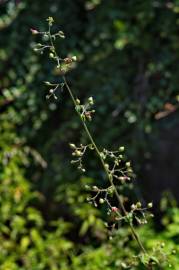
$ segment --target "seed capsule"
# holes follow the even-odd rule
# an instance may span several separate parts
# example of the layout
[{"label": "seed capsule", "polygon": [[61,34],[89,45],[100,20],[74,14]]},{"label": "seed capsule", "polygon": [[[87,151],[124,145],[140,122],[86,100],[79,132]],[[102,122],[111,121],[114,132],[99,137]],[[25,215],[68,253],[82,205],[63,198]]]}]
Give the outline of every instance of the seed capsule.
[{"label": "seed capsule", "polygon": [[88,100],[90,104],[91,105],[95,104],[94,103],[93,97],[89,97]]},{"label": "seed capsule", "polygon": [[76,148],[75,144],[71,143],[69,145],[72,149],[76,149]]},{"label": "seed capsule", "polygon": [[151,202],[150,203],[149,202],[147,206],[149,207],[147,208],[152,208],[153,207],[153,203]]},{"label": "seed capsule", "polygon": [[141,208],[141,206],[142,206],[140,202],[137,202],[136,206],[138,207],[136,208]]},{"label": "seed capsule", "polygon": [[105,202],[103,198],[100,198],[99,203],[102,204]]},{"label": "seed capsule", "polygon": [[78,150],[76,150],[75,153],[75,155],[80,157],[82,154],[82,152]]},{"label": "seed capsule", "polygon": [[78,99],[76,99],[76,103],[79,105],[80,104],[80,100]]},{"label": "seed capsule", "polygon": [[119,146],[119,151],[122,152],[126,149],[124,148],[126,147],[122,146],[120,148]]},{"label": "seed capsule", "polygon": [[98,191],[98,187],[96,186],[94,186],[92,187],[94,191]]},{"label": "seed capsule", "polygon": [[72,61],[76,62],[77,61],[77,57],[76,56],[72,56],[71,60],[72,58]]},{"label": "seed capsule", "polygon": [[130,167],[131,165],[131,163],[130,162],[126,162],[126,167]]},{"label": "seed capsule", "polygon": [[54,58],[54,54],[52,53],[50,53],[49,56],[50,58]]}]

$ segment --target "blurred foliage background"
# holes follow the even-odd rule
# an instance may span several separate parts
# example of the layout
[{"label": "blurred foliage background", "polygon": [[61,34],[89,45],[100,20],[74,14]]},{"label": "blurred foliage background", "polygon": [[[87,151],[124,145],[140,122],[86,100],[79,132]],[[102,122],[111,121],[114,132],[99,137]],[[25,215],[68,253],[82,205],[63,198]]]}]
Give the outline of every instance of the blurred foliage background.
[{"label": "blurred foliage background", "polygon": [[[179,2],[175,0],[171,1],[153,0],[118,1],[112,0],[53,0],[49,1],[11,0],[0,0],[0,170],[0,269],[5,270],[27,269],[32,270],[51,269],[98,270],[125,269],[131,254],[135,254],[136,246],[130,239],[128,229],[123,229],[115,237],[113,242],[108,242],[106,229],[104,225],[105,214],[87,203],[84,184],[104,181],[104,176],[94,157],[90,156],[86,162],[89,170],[87,178],[78,173],[70,163],[69,142],[86,142],[86,138],[77,119],[67,94],[63,92],[58,101],[46,100],[47,89],[42,82],[47,80],[57,82],[60,76],[49,61],[47,56],[34,53],[33,48],[35,41],[30,32],[30,28],[45,30],[47,16],[54,16],[57,29],[63,30],[67,38],[58,44],[59,51],[64,58],[70,53],[77,56],[79,61],[68,77],[77,95],[84,99],[90,96],[94,96],[97,112],[91,127],[99,144],[112,149],[121,145],[125,145],[137,175],[134,196],[144,201],[153,200],[155,204],[156,219],[160,225],[152,224],[140,229],[146,245],[152,249],[152,244],[160,240],[166,242],[166,249],[177,249],[179,239],[178,210],[174,199],[163,198],[159,207],[162,191],[169,190],[177,200],[179,193],[178,177],[179,131],[178,113],[179,89],[179,30]],[[172,269],[179,269],[179,260],[172,254]],[[139,265],[130,269],[144,269]],[[168,269],[168,262],[162,269]]]}]

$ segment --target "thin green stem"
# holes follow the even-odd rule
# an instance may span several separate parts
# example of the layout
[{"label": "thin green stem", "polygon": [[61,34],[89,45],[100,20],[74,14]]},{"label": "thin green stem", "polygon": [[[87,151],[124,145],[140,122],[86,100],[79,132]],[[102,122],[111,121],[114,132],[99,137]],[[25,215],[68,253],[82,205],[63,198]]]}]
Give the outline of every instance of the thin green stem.
[{"label": "thin green stem", "polygon": [[[116,187],[113,183],[112,176],[110,175],[103,159],[101,156],[99,149],[96,144],[85,122],[81,116],[80,112],[77,110],[76,110],[81,120],[83,126],[89,139],[93,146],[96,152],[96,153],[100,160],[104,169],[108,179],[113,189],[119,203],[119,205],[127,219],[128,220],[132,235],[133,235],[133,237],[137,242],[140,248],[143,253],[146,253],[146,251],[139,237],[129,219],[127,210],[126,210],[120,195],[119,194]],[[66,87],[69,93],[75,107],[76,109],[78,104],[77,104],[74,96],[71,89],[68,84],[66,80],[65,76],[63,76],[63,80]]]},{"label": "thin green stem", "polygon": [[[68,84],[66,79],[65,76],[62,76],[64,83],[68,91],[73,103],[75,108],[78,115],[81,120],[83,126],[89,139],[95,150],[97,155],[99,158],[103,167],[107,177],[113,189],[117,199],[120,207],[122,210],[124,214],[124,215],[128,221],[132,236],[136,241],[138,244],[138,245],[143,253],[146,253],[146,251],[136,231],[135,230],[133,225],[130,220],[128,216],[128,213],[124,205],[121,197],[117,190],[116,186],[114,185],[112,176],[110,175],[103,159],[101,156],[101,155],[100,151],[93,138],[83,118],[80,113],[77,109],[77,105],[78,105],[76,101],[72,91]],[[54,50],[54,53],[58,63],[59,64],[58,55],[55,48],[51,35],[50,29],[50,25],[49,24],[49,29],[48,34],[49,32],[50,43]],[[152,268],[151,264],[149,269],[153,269]]]},{"label": "thin green stem", "polygon": [[[83,118],[77,108],[77,104],[78,105],[76,101],[72,91],[67,82],[65,76],[62,76],[64,84],[66,87],[68,91],[73,103],[75,108],[78,115],[81,120],[82,124],[87,135],[96,152],[96,153],[100,160],[105,172],[108,179],[113,189],[119,204],[120,208],[121,208],[124,215],[124,216],[128,222],[133,238],[135,239],[138,244],[138,245],[143,253],[146,253],[146,251],[132,223],[130,219],[127,211],[123,203],[123,201],[116,187],[113,182],[113,178],[111,174],[109,172],[101,155],[100,151],[93,138]],[[49,27],[48,32],[50,44],[53,50],[57,64],[61,71],[60,59],[61,60],[63,59],[59,58],[54,45],[51,33],[51,26],[49,23]],[[151,264],[146,267],[150,270],[153,268]]]}]

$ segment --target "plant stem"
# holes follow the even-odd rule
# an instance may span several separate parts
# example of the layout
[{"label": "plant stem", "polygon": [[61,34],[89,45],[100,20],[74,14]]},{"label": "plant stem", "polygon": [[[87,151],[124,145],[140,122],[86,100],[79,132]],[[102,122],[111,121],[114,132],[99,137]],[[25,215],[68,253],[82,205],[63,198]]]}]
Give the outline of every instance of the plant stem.
[{"label": "plant stem", "polygon": [[[120,195],[119,194],[116,187],[113,183],[113,181],[112,177],[109,173],[105,165],[105,163],[102,157],[101,156],[99,149],[94,140],[88,128],[79,111],[77,110],[76,110],[81,120],[83,126],[89,139],[95,150],[97,155],[99,158],[101,162],[106,174],[109,181],[113,189],[118,201],[119,205],[127,219],[130,227],[133,238],[136,240],[140,248],[143,253],[146,253],[146,251],[137,233],[134,228],[133,224],[131,222],[128,217],[128,213],[126,210]],[[64,75],[63,78],[63,80],[66,87],[69,93],[75,107],[76,108],[78,104],[76,102],[75,98],[71,89],[68,84],[66,79]]]},{"label": "plant stem", "polygon": [[[80,113],[77,109],[77,105],[78,105],[76,101],[72,91],[70,87],[67,82],[65,75],[62,76],[62,77],[64,84],[66,87],[68,91],[74,105],[76,111],[78,115],[81,120],[83,126],[89,139],[95,150],[97,155],[99,158],[103,167],[107,177],[113,189],[119,204],[119,205],[123,212],[125,217],[128,222],[131,232],[132,235],[134,239],[138,244],[139,247],[144,254],[146,254],[147,253],[130,219],[128,216],[128,213],[124,205],[121,197],[117,190],[117,189],[113,182],[113,177],[109,174],[108,170],[105,165],[105,163],[101,155],[100,151],[93,138],[85,122]],[[51,34],[51,27],[49,23],[48,37],[49,36],[50,43],[53,49],[53,53],[55,54],[56,62],[57,60],[57,65],[60,66],[60,70],[61,70],[60,59],[56,51]],[[151,264],[148,264],[147,267],[150,270],[153,268]]]}]

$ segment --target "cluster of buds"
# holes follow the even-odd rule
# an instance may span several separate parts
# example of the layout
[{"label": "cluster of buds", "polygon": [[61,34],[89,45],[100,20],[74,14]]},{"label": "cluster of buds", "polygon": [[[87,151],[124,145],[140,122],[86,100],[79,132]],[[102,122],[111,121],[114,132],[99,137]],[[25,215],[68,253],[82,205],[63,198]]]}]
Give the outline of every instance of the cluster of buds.
[{"label": "cluster of buds", "polygon": [[73,152],[72,151],[72,156],[76,158],[72,160],[71,159],[71,164],[75,164],[79,165],[76,167],[83,172],[85,172],[86,171],[83,165],[83,156],[84,156],[87,149],[93,150],[93,146],[91,144],[87,145],[82,145],[81,143],[79,147],[77,147],[74,143],[70,143],[69,145]]},{"label": "cluster of buds", "polygon": [[93,97],[89,97],[86,102],[85,104],[81,104],[81,101],[78,99],[76,99],[76,110],[80,113],[81,117],[84,121],[87,120],[91,121],[92,119],[92,114],[96,113],[95,112],[95,110],[91,109],[91,106],[95,105],[94,104],[94,102]]},{"label": "cluster of buds", "polygon": [[[143,262],[144,259],[146,262],[150,267],[146,269],[174,269],[176,269],[175,268],[170,261],[170,255],[174,255],[176,254],[176,250],[172,250],[168,252],[167,253],[164,249],[165,247],[165,243],[160,241],[156,243],[155,246],[153,246],[150,252],[150,254],[144,253],[146,254],[142,254],[142,253],[137,256],[135,256],[136,258]],[[164,268],[163,267],[161,268],[158,262],[164,262],[166,263]],[[158,268],[158,264],[159,266],[159,268]]]},{"label": "cluster of buds", "polygon": [[53,25],[54,21],[53,17],[48,17],[47,20],[48,23],[51,27]]},{"label": "cluster of buds", "polygon": [[123,183],[130,180],[133,175],[133,171],[131,166],[131,162],[127,161],[125,161],[124,150],[125,150],[124,146],[120,146],[118,151],[110,151],[106,149],[102,149],[104,150],[100,153],[101,158],[105,161],[105,167],[108,172],[111,176],[111,177],[121,181],[121,183]]},{"label": "cluster of buds", "polygon": [[77,61],[77,57],[76,56],[72,56],[63,58],[59,57],[56,51],[54,44],[54,40],[58,37],[62,38],[63,40],[65,37],[65,36],[64,32],[60,30],[60,31],[57,32],[52,34],[51,32],[51,28],[54,22],[54,20],[51,16],[47,19],[49,27],[48,31],[42,32],[41,32],[36,29],[31,28],[31,33],[34,35],[41,35],[45,41],[45,44],[37,43],[35,47],[34,46],[34,51],[41,52],[39,53],[43,54],[44,50],[48,49],[49,51],[49,58],[55,61],[56,63],[57,68],[61,70],[59,71],[63,74],[67,72],[71,67],[71,65],[72,63]]},{"label": "cluster of buds", "polygon": [[55,95],[57,88],[58,90],[59,84],[53,84],[47,81],[44,82],[44,83],[52,88],[49,89],[49,93],[50,94],[46,95],[47,100],[48,99],[52,96],[55,98],[53,99],[57,99],[56,93]]},{"label": "cluster of buds", "polygon": [[96,208],[99,205],[105,204],[107,207],[107,215],[111,215],[112,213],[113,217],[115,213],[115,220],[119,221],[118,220],[123,217],[122,216],[118,207],[114,206],[113,207],[111,203],[109,197],[111,197],[114,191],[113,187],[111,186],[110,186],[106,188],[101,188],[97,186],[94,186],[90,187],[89,185],[85,185],[85,189],[92,192],[93,193],[95,193],[95,195],[87,198],[87,200],[88,202],[93,204]]},{"label": "cluster of buds", "polygon": [[138,223],[139,224],[146,224],[147,222],[147,218],[149,217],[153,217],[153,214],[151,214],[147,211],[153,207],[153,203],[152,202],[148,203],[146,207],[142,207],[142,206],[141,202],[137,202],[136,204],[132,204],[131,206],[131,210],[130,213],[133,219],[134,217],[135,219]]},{"label": "cluster of buds", "polygon": [[65,59],[60,59],[60,63],[57,63],[57,69],[61,70],[60,71],[60,74],[63,75],[70,71],[74,66],[74,64],[77,60],[77,57],[75,56],[69,56],[67,57],[63,58]]},{"label": "cluster of buds", "polygon": [[[106,149],[104,149],[100,152],[100,156],[104,163],[105,169],[111,178],[113,184],[106,188],[100,188],[96,186],[91,187],[91,192],[95,192],[95,195],[89,198],[88,199],[89,202],[94,204],[94,206],[98,207],[98,204],[103,204],[105,203],[107,207],[107,214],[110,215],[112,214],[113,218],[114,221],[118,222],[121,220],[128,221],[128,216],[122,215],[123,209],[121,212],[120,210],[117,206],[113,205],[112,204],[113,200],[114,188],[114,184],[116,189],[117,189],[123,186],[123,184],[128,185],[127,183],[131,180],[133,173],[130,161],[126,161],[125,152],[124,154],[125,150],[124,146],[120,146],[117,151],[110,151]],[[133,216],[133,214],[136,210],[141,212],[144,210],[139,202],[135,205],[137,206],[132,205],[131,212],[127,214],[129,214],[129,216]],[[124,202],[126,199],[125,197],[121,197],[121,198]],[[115,179],[120,180],[115,182],[114,183]],[[90,188],[88,185],[88,190],[90,190]],[[80,104],[80,101],[77,103]]]},{"label": "cluster of buds", "polygon": [[47,81],[43,82],[48,86],[50,86],[49,92],[47,96],[46,94],[46,98],[49,99],[51,97],[53,97],[56,101],[57,99],[56,93],[57,89],[58,89],[60,88],[62,92],[64,85],[64,83],[61,83],[57,84],[51,83]]},{"label": "cluster of buds", "polygon": [[[130,210],[127,214],[123,215],[119,208],[111,204],[111,201],[113,201],[113,197],[114,191],[113,185],[111,185],[107,188],[101,188],[94,186],[90,189],[89,185],[87,189],[96,194],[93,196],[88,198],[89,202],[94,204],[95,208],[100,204],[107,204],[107,214],[110,215],[112,214],[114,222],[118,222],[123,220],[127,222],[129,221],[133,222],[134,218],[139,224],[146,224],[149,212],[147,211],[153,206],[152,203],[148,203],[147,207],[142,207],[142,203],[138,202],[136,204],[132,204]],[[124,182],[126,186],[133,174],[133,172],[130,161],[126,161],[125,155],[124,154],[125,150],[124,146],[120,146],[117,151],[110,151],[104,148],[102,152],[101,150],[100,156],[104,163],[105,168],[110,176],[115,187],[117,189],[124,186]],[[121,199],[125,202],[126,198],[121,196]],[[120,180],[120,182],[114,182],[115,179]],[[149,216],[152,217],[151,213]]]}]

